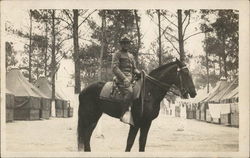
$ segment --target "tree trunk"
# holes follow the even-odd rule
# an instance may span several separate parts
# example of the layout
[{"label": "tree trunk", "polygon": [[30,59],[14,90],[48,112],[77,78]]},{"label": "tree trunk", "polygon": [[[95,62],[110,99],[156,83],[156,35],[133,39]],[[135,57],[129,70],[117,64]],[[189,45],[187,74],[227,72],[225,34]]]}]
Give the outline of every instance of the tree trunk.
[{"label": "tree trunk", "polygon": [[215,76],[216,74],[216,72],[215,61],[213,61],[213,72]]},{"label": "tree trunk", "polygon": [[39,75],[39,64],[37,59],[36,68],[36,78],[38,81]]},{"label": "tree trunk", "polygon": [[223,55],[224,69],[224,75],[227,80],[228,75],[227,71],[226,58],[227,58],[226,51],[225,46],[226,48],[225,44],[226,46],[225,41],[225,37],[224,35],[222,41],[223,39],[222,43],[223,41]]},{"label": "tree trunk", "polygon": [[161,38],[161,18],[160,20],[161,17],[160,10],[157,10],[158,19],[158,23],[159,35],[159,40],[158,38],[159,42],[159,56],[158,54],[159,58],[159,66],[163,65],[162,64],[162,58],[161,60],[162,53]]},{"label": "tree trunk", "polygon": [[75,70],[75,94],[80,93],[81,89],[80,72],[80,64],[79,53],[79,49],[78,32],[78,19],[79,13],[77,9],[73,9],[73,38],[74,50],[74,54]]},{"label": "tree trunk", "polygon": [[182,10],[180,9],[177,10],[178,22],[178,36],[179,44],[180,60],[182,62],[186,61],[185,60],[184,44],[183,35],[183,30],[182,15]]},{"label": "tree trunk", "polygon": [[[98,79],[100,82],[102,79],[102,73],[103,61],[102,63],[103,59],[104,50],[105,42],[105,36],[106,20],[106,13],[105,15],[106,11],[104,10],[102,10],[101,13],[102,20],[101,35],[101,48],[99,60],[99,64]],[[99,122],[96,128],[96,137],[100,137],[103,136],[102,126],[102,122]]]},{"label": "tree trunk", "polygon": [[137,31],[138,42],[137,49],[135,53],[136,53],[135,56],[136,65],[138,66],[138,58],[139,50],[141,46],[141,37],[139,23],[139,18],[137,12],[137,10],[134,10],[135,18],[136,25]]},{"label": "tree trunk", "polygon": [[48,27],[47,20],[45,24],[46,26],[45,31],[46,33],[45,37],[46,35],[45,39],[46,37],[46,46],[45,50],[44,63],[45,63],[44,72],[45,77],[47,77],[47,55],[48,51],[47,53],[48,49]]},{"label": "tree trunk", "polygon": [[207,78],[207,93],[209,93],[209,62],[208,59],[209,61],[208,57],[208,53],[206,50],[206,64]]},{"label": "tree trunk", "polygon": [[226,62],[226,55],[223,56],[224,68],[224,77],[227,79],[228,76]]},{"label": "tree trunk", "polygon": [[219,71],[220,75],[219,73],[220,77],[222,74],[222,68],[221,57],[219,55]]},{"label": "tree trunk", "polygon": [[102,30],[101,34],[102,32],[101,39],[101,50],[100,54],[99,63],[100,64],[99,67],[98,80],[101,81],[102,79],[102,65],[103,65],[102,63],[104,51],[104,47],[105,43],[104,44],[105,35],[105,31],[106,23],[105,18],[106,20],[105,15],[105,10],[103,10],[102,13]]},{"label": "tree trunk", "polygon": [[51,75],[52,83],[52,101],[55,101],[55,79],[56,65],[56,61],[55,57],[56,59],[55,52],[55,10],[52,10],[52,56],[51,65],[52,71]]},{"label": "tree trunk", "polygon": [[28,68],[29,74],[29,81],[30,83],[32,78],[31,77],[31,71],[32,67],[31,62],[32,58],[31,60],[32,56],[32,10],[30,10],[30,37],[28,38],[30,38],[29,53],[29,70]]},{"label": "tree trunk", "polygon": [[[207,43],[205,43],[205,53],[206,57],[205,55],[206,59],[206,64],[207,78],[207,93],[209,93],[209,61],[208,54],[209,56],[207,49]],[[207,39],[207,33],[205,33],[205,39]]]}]

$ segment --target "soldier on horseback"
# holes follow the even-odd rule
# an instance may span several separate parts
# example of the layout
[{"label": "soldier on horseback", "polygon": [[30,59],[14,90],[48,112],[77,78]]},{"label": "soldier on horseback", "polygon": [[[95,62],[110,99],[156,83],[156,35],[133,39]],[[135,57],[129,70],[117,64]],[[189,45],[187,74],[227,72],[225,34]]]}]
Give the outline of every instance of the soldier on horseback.
[{"label": "soldier on horseback", "polygon": [[136,68],[136,64],[134,58],[132,54],[128,52],[129,45],[131,41],[130,40],[127,35],[125,35],[121,38],[120,42],[121,50],[113,54],[112,63],[112,70],[115,76],[116,83],[118,87],[124,98],[123,100],[122,109],[120,120],[125,123],[128,123],[126,119],[124,114],[128,111],[132,104],[132,93],[133,89],[131,84],[134,79],[134,76],[139,76],[140,74],[139,70]]}]

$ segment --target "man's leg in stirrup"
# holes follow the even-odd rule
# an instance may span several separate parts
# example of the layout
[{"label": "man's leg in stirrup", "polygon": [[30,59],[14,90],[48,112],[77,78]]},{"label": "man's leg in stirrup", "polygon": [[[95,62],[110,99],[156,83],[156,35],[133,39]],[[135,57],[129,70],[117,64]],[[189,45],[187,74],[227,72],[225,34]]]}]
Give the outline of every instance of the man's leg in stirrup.
[{"label": "man's leg in stirrup", "polygon": [[127,88],[123,88],[124,100],[122,107],[122,111],[121,115],[120,120],[125,123],[132,124],[133,126],[133,120],[131,120],[132,118],[131,119],[131,114],[129,110],[129,107],[133,106],[132,105],[132,86],[131,86]]}]

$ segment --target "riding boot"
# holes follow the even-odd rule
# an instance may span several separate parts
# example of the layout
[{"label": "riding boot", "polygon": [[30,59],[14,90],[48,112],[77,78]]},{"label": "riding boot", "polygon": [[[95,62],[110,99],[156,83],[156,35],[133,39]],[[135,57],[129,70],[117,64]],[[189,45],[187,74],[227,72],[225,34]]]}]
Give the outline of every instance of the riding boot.
[{"label": "riding boot", "polygon": [[120,119],[122,122],[132,125],[134,125],[133,118],[132,120],[131,108],[132,102],[131,98],[131,94],[130,93],[126,93],[124,96],[124,101],[122,107],[122,111]]},{"label": "riding boot", "polygon": [[129,106],[127,110],[122,111],[122,116],[121,114],[120,121],[121,121],[127,124],[134,125],[134,124],[131,112],[131,107]]}]

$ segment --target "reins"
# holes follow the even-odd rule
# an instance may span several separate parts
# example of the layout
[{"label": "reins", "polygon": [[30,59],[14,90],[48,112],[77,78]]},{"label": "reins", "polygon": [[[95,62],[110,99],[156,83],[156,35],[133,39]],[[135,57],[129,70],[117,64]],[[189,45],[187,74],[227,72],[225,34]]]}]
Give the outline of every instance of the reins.
[{"label": "reins", "polygon": [[158,86],[159,88],[169,91],[178,96],[180,95],[178,94],[172,90],[171,91],[172,86],[173,88],[177,88],[173,85],[172,85],[162,82],[155,78],[147,74],[146,73],[144,70],[142,71],[145,77],[145,79],[146,79]]},{"label": "reins", "polygon": [[164,83],[151,76],[147,74],[146,73],[144,70],[142,70],[143,86],[141,102],[142,101],[141,117],[143,115],[144,107],[145,90],[145,81],[147,80],[151,82],[161,88],[167,91],[171,91],[174,94],[178,96],[180,95],[174,92],[175,91],[170,90],[171,86],[172,88],[173,86],[166,83]]},{"label": "reins", "polygon": [[[158,86],[158,87],[167,91],[169,91],[178,96],[181,96],[172,90],[171,89],[172,87],[175,88],[177,87],[174,85],[172,85],[162,82],[155,78],[149,75],[143,70],[142,71],[143,84],[142,97],[142,104],[141,115],[143,114],[144,106],[143,108],[144,103],[145,91],[145,81],[147,80]],[[180,74],[179,76],[179,71],[182,71],[180,70],[187,68],[185,67],[181,68],[178,68],[179,70],[178,69],[177,74],[180,78],[181,90],[183,87],[182,78]],[[170,70],[169,68],[168,72]]]},{"label": "reins", "polygon": [[150,76],[144,72],[145,74],[145,78],[150,81],[156,85],[160,88],[165,89],[163,90],[167,90],[178,96],[180,95],[170,89],[171,87],[175,87],[174,86],[160,81],[155,78],[151,76]]}]

